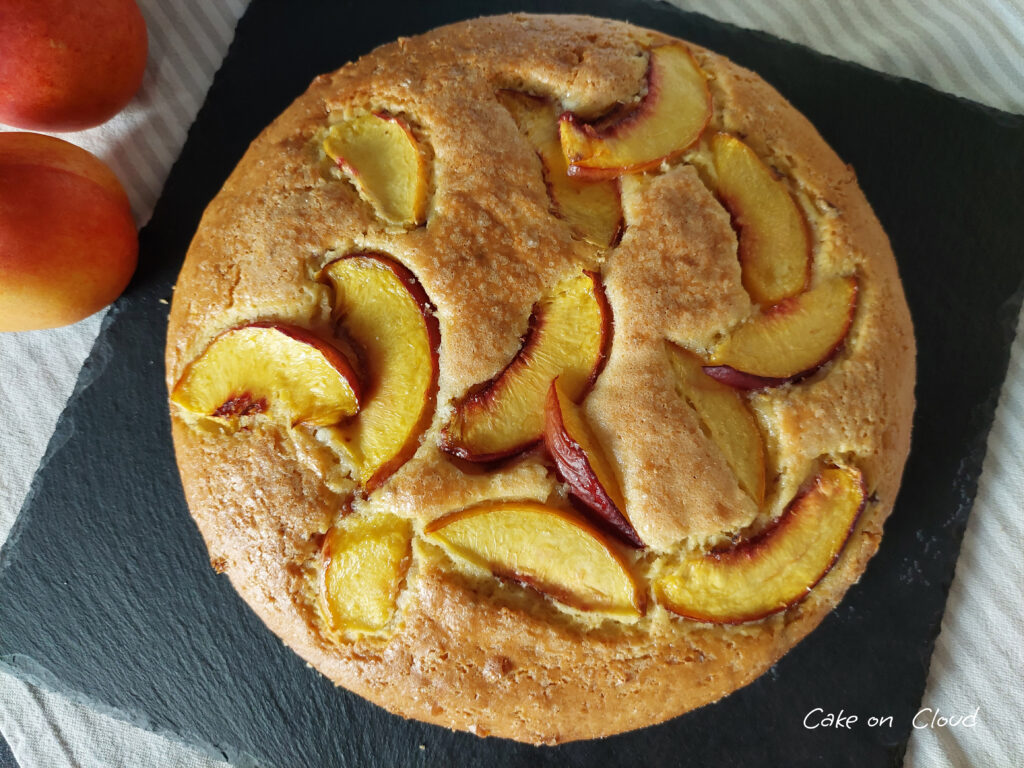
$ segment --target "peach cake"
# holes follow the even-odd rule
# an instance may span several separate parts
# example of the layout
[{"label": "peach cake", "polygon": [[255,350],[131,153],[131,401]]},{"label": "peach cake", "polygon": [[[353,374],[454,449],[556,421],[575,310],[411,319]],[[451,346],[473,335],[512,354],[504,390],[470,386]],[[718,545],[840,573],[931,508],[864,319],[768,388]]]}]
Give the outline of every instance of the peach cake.
[{"label": "peach cake", "polygon": [[206,211],[179,276],[170,318],[166,363],[177,458],[189,506],[213,562],[272,631],[330,680],[402,716],[476,733],[547,744],[603,736],[659,722],[713,701],[754,680],[820,622],[867,567],[894,501],[909,446],[915,352],[910,318],[888,241],[848,168],[795,109],[756,75],[699,46],[622,23],[585,17],[510,15],[464,22],[395,42],[320,78],[257,138]]}]

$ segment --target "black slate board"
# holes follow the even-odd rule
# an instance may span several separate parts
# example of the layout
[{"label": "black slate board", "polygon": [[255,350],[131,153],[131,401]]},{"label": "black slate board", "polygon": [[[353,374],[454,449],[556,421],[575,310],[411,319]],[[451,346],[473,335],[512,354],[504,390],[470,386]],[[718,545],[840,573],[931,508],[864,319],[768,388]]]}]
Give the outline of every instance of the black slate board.
[{"label": "black slate board", "polygon": [[[130,289],[110,313],[35,480],[33,489],[0,561],[0,664],[14,673],[233,760],[237,765],[382,766],[428,765],[567,766],[878,766],[899,764],[921,699],[929,660],[978,476],[1024,286],[1024,184],[1024,118],[1002,114],[794,46],[644,0],[496,0],[472,7],[460,2],[352,3],[254,0],[141,239],[141,267]],[[203,545],[187,514],[174,464],[164,401],[162,351],[171,286],[199,216],[252,138],[321,72],[330,70],[386,41],[464,17],[514,10],[584,12],[626,19],[699,42],[759,71],[811,119],[842,157],[851,163],[894,244],[915,320],[920,348],[914,445],[899,501],[880,550],[862,581],[816,632],[753,685],[708,708],[657,727],[597,742],[539,749],[403,721],[327,683],[270,635],[208,565]],[[852,729],[804,729],[803,717],[814,708],[861,716]],[[894,717],[891,726],[867,727],[870,715]]]},{"label": "black slate board", "polygon": [[19,768],[7,742],[0,736],[0,768]]}]

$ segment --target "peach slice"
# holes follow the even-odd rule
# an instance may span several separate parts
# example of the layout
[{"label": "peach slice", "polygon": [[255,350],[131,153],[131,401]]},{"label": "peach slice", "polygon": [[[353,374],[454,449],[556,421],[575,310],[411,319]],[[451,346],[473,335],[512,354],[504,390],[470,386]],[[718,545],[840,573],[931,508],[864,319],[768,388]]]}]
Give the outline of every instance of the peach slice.
[{"label": "peach slice", "polygon": [[572,113],[564,113],[560,119],[560,141],[571,175],[592,179],[607,178],[650,169],[685,151],[700,138],[712,114],[710,93],[704,74],[687,48],[677,42],[651,48],[645,97],[638,107],[620,119],[595,125],[584,123]]},{"label": "peach slice", "polygon": [[188,411],[223,418],[262,413],[292,425],[302,422],[318,425],[334,424],[356,413],[359,409],[361,392],[358,379],[345,356],[330,343],[303,329],[288,325],[253,324],[225,331],[216,337],[196,359],[189,363],[171,394],[171,400]]},{"label": "peach slice", "polygon": [[706,375],[699,360],[691,353],[669,342],[669,358],[674,372],[679,393],[694,409],[708,435],[719,449],[743,490],[759,505],[763,502],[765,491],[765,451],[763,438],[756,420],[742,396],[733,388]]},{"label": "peach slice", "polygon": [[323,143],[323,150],[350,178],[364,199],[370,203],[380,217],[389,223],[409,227],[420,225],[425,221],[427,194],[427,164],[416,139],[409,127],[402,119],[382,112],[354,116],[332,125]]},{"label": "peach slice", "polygon": [[643,613],[643,596],[622,557],[605,537],[577,514],[533,501],[500,501],[484,503],[452,513],[430,523],[424,532],[453,553],[499,577],[526,584],[562,603],[586,611],[599,611],[626,617],[637,617]]},{"label": "peach slice", "polygon": [[754,302],[765,305],[773,305],[804,290],[810,279],[811,259],[811,241],[806,220],[787,188],[749,146],[731,135],[719,133],[711,140],[712,154],[717,176],[716,191],[731,215],[738,232],[743,285]]},{"label": "peach slice", "polygon": [[442,449],[461,458],[479,462],[491,461],[516,454],[536,444],[542,437],[544,429],[544,405],[551,382],[559,375],[568,396],[576,402],[588,391],[603,365],[611,335],[611,314],[598,274],[585,271],[560,283],[535,305],[527,334],[521,348],[509,365],[497,376],[459,404],[452,419],[442,432],[440,444]]},{"label": "peach slice", "polygon": [[521,131],[536,151],[541,161],[548,190],[556,214],[567,222],[577,236],[601,248],[610,248],[618,242],[623,228],[623,216],[617,180],[587,182],[568,175],[568,167],[559,141],[557,112],[551,100],[514,91],[504,90],[497,93],[498,100],[510,113]]},{"label": "peach slice", "polygon": [[334,312],[341,328],[361,352],[365,368],[366,390],[362,409],[357,420],[338,427],[351,459],[359,468],[360,481],[369,492],[378,487],[416,451],[420,436],[433,419],[437,384],[439,331],[432,304],[415,276],[404,266],[381,254],[361,253],[343,257],[326,265],[321,276],[334,287]]},{"label": "peach slice", "polygon": [[742,623],[756,620],[783,610],[805,598],[836,562],[865,504],[866,492],[861,473],[853,468],[825,467],[815,478],[810,487],[795,498],[777,522],[756,537],[724,550],[687,560],[658,580],[655,586],[656,599],[672,612],[695,620],[716,623]]},{"label": "peach slice", "polygon": [[322,561],[319,597],[321,613],[329,625],[336,631],[379,631],[387,626],[395,612],[397,598],[412,556],[411,548],[412,530],[408,521],[392,516],[369,518],[351,515],[327,532],[321,551]]},{"label": "peach slice", "polygon": [[545,408],[545,422],[544,441],[571,493],[588,507],[601,523],[611,529],[621,538],[634,547],[643,548],[644,544],[625,515],[626,505],[620,485],[608,458],[578,407],[566,393],[560,383],[560,379],[556,377],[548,392]]},{"label": "peach slice", "polygon": [[858,285],[856,277],[833,278],[806,292],[785,300],[756,315],[739,327],[714,350],[705,369],[707,374],[731,386],[743,389],[758,389],[775,386],[808,375],[830,360],[842,346],[853,320],[856,308]]}]

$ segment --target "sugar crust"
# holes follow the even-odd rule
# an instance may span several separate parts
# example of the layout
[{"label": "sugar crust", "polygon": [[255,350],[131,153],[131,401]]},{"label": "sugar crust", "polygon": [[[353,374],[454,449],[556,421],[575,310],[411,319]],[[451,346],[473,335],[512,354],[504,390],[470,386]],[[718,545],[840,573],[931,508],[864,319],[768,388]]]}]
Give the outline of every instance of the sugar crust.
[{"label": "sugar crust", "polygon": [[[526,589],[461,573],[430,546],[418,545],[393,635],[341,640],[324,629],[312,590],[322,534],[344,513],[390,511],[422,524],[485,498],[550,498],[564,492],[535,452],[491,475],[466,475],[435,446],[450,403],[503,368],[517,350],[533,305],[547,287],[581,268],[600,268],[616,322],[608,364],[585,402],[586,417],[619,466],[633,523],[653,552],[667,556],[748,524],[759,514],[673,390],[662,346],[665,338],[700,349],[753,311],[741,284],[730,218],[700,180],[700,157],[622,183],[626,235],[609,255],[573,238],[565,223],[552,216],[538,161],[493,93],[507,87],[552,97],[586,117],[642,92],[648,48],[673,38],[624,24],[586,17],[514,15],[465,22],[387,45],[334,73],[322,76],[257,138],[202,218],[175,289],[166,354],[168,388],[217,332],[250,321],[282,320],[328,334],[331,295],[313,276],[333,256],[358,250],[384,251],[411,268],[436,306],[441,333],[438,411],[415,457],[368,500],[348,498],[354,487],[314,435],[256,423],[234,432],[172,410],[172,430],[187,501],[215,564],[272,631],[330,679],[396,713],[462,730],[548,744],[606,735],[659,722],[710,702],[753,680],[818,624],[859,577],[878,546],[909,449],[915,350],[911,323],[889,242],[857,185],[856,178],[804,118],[758,76],[701,47],[687,44],[709,78],[715,109],[711,128],[736,134],[789,179],[815,231],[815,279],[856,272],[861,286],[856,319],[843,353],[807,381],[752,398],[779,476],[765,514],[778,514],[819,456],[855,457],[872,497],[838,563],[802,603],[764,620],[737,626],[715,626],[673,618],[655,603],[638,624],[581,620]],[[333,116],[371,107],[407,116],[432,153],[433,173],[427,225],[407,232],[382,224],[349,184],[324,178],[314,141]]]}]

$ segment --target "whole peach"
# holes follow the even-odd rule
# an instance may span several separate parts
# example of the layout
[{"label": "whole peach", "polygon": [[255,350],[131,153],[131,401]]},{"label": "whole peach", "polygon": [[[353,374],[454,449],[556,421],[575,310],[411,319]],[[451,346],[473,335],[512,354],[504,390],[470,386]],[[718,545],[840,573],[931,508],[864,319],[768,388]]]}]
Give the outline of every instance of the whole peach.
[{"label": "whole peach", "polygon": [[0,5],[0,122],[30,130],[71,131],[99,125],[121,110],[139,89],[144,74],[148,47],[145,22],[134,0],[1,0]]},{"label": "whole peach", "polygon": [[124,290],[137,264],[138,239],[127,196],[114,174],[103,162],[79,147],[53,137],[26,133],[0,133],[0,331],[34,330],[70,324],[91,315],[113,301]]}]

